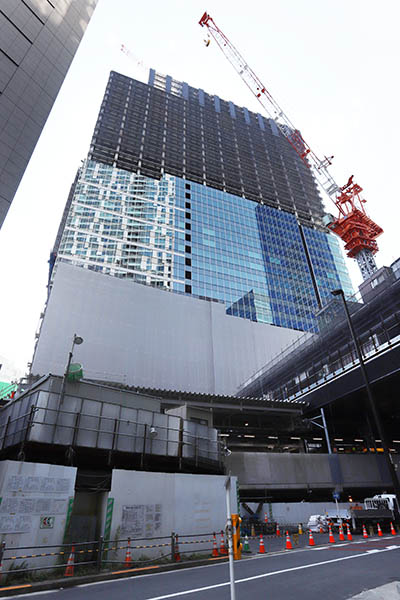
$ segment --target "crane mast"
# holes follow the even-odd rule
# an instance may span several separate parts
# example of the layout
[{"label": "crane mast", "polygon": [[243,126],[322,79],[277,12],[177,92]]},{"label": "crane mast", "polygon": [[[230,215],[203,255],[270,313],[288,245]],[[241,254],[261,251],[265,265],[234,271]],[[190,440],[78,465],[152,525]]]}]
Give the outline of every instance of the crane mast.
[{"label": "crane mast", "polygon": [[345,185],[339,186],[330,173],[328,169],[332,162],[333,157],[319,158],[302,136],[267,89],[239,52],[219,28],[209,14],[205,12],[198,23],[206,28],[232,66],[262,106],[270,119],[274,120],[279,130],[306,165],[312,172],[323,190],[335,204],[339,212],[339,216],[326,215],[324,220],[326,225],[344,241],[346,251],[348,256],[357,260],[363,279],[367,279],[378,269],[373,255],[379,250],[376,239],[383,231],[380,227],[369,218],[364,207],[366,201],[361,196],[362,188],[354,182],[352,175]]}]

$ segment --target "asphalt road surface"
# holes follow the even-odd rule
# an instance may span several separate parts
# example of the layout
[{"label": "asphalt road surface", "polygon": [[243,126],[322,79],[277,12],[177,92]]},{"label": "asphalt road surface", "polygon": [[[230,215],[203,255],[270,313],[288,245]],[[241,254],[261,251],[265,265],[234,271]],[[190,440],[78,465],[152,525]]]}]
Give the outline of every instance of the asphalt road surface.
[{"label": "asphalt road surface", "polygon": [[[352,542],[337,542],[332,546],[320,545],[314,548],[300,548],[263,555],[257,555],[235,562],[236,600],[342,600],[347,599],[365,590],[375,588],[394,581],[400,581],[400,535],[380,538],[358,539]],[[41,593],[46,595],[46,600],[85,600],[92,597],[96,600],[164,600],[170,599],[189,600],[230,600],[229,571],[227,563],[213,563],[206,566],[159,574],[138,576],[121,580],[84,585],[68,589]]]}]

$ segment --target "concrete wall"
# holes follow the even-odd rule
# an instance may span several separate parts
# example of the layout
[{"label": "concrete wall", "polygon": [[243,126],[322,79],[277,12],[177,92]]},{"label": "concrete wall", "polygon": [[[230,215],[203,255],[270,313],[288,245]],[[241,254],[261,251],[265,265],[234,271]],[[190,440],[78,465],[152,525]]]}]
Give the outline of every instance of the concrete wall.
[{"label": "concrete wall", "polygon": [[[354,488],[390,486],[391,482],[389,473],[383,456],[369,454],[365,455],[294,454],[276,453],[250,453],[236,452],[226,458],[227,469],[237,477],[241,488],[254,489],[260,488],[269,489],[338,488],[345,486]],[[393,456],[394,463],[400,464],[400,457]]]},{"label": "concrete wall", "polygon": [[[113,470],[112,485],[109,497],[114,499],[110,539],[143,538],[156,538],[152,541],[132,542],[132,545],[167,543],[167,546],[154,549],[133,550],[133,559],[143,555],[152,556],[160,556],[169,552],[171,531],[181,535],[207,533],[224,529],[226,523],[225,476],[160,473],[154,473],[135,471]],[[192,553],[211,548],[212,544],[206,542],[205,544],[181,545],[180,551],[188,550]],[[236,478],[232,477],[231,497],[232,511],[237,512]],[[112,560],[124,559],[124,551],[113,554]],[[191,536],[186,538],[180,538],[181,542],[200,538]]]},{"label": "concrete wall", "polygon": [[32,372],[36,374],[63,374],[74,332],[83,337],[85,343],[75,347],[74,360],[82,363],[87,377],[153,388],[234,395],[241,383],[267,362],[270,357],[299,336],[301,332],[259,323],[226,315],[224,305],[176,294],[97,273],[61,262],[58,267],[33,361]]},{"label": "concrete wall", "polygon": [[[45,464],[21,462],[7,460],[0,462],[0,542],[6,542],[6,548],[62,544],[63,540],[69,506],[69,499],[74,497],[74,491],[76,472],[76,468]],[[42,566],[56,562],[57,558],[45,557],[41,559],[30,559],[30,566]],[[12,561],[3,561],[3,571],[7,570]],[[31,554],[27,551],[16,551],[18,555]],[[12,552],[6,551],[5,557],[10,556]],[[24,561],[14,561],[18,564]],[[54,547],[51,551],[58,551]]]},{"label": "concrete wall", "polygon": [[[300,523],[305,527],[311,515],[337,515],[336,503],[332,502],[289,502],[287,503],[276,503],[264,504],[264,511],[259,515],[262,522],[266,514],[269,520],[273,520],[281,525],[294,525]],[[339,507],[339,516],[345,517],[344,511],[353,504],[347,502],[345,503],[338,503]],[[255,513],[259,503],[247,503],[247,504]],[[241,505],[241,516],[248,517],[249,513]]]}]

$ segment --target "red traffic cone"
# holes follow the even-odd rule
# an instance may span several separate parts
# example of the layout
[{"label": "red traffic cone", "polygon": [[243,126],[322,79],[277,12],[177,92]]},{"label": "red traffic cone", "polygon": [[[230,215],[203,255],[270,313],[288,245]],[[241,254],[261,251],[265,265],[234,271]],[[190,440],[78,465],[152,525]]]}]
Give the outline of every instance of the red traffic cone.
[{"label": "red traffic cone", "polygon": [[266,513],[265,512],[264,519],[265,524],[269,523],[268,522],[268,517]]},{"label": "red traffic cone", "polygon": [[214,557],[218,557],[219,555],[217,547],[216,534],[214,531],[213,536],[213,543],[212,556]]},{"label": "red traffic cone", "polygon": [[175,540],[175,549],[174,558],[175,562],[179,562],[181,559],[179,551],[179,547],[178,536],[176,533]]},{"label": "red traffic cone", "polygon": [[363,524],[363,538],[368,538],[368,535],[366,529],[365,524]]},{"label": "red traffic cone", "polygon": [[343,528],[341,524],[339,526],[339,540],[341,541],[345,541],[345,537],[343,532]]},{"label": "red traffic cone", "polygon": [[329,543],[335,543],[335,541],[332,531],[332,527],[333,526],[329,525]]},{"label": "red traffic cone", "polygon": [[221,538],[219,552],[220,555],[227,555],[228,553],[225,543],[224,534],[222,530],[221,531]]},{"label": "red traffic cone", "polygon": [[322,534],[324,533],[324,530],[322,525],[320,525],[319,529],[319,533]]},{"label": "red traffic cone", "polygon": [[395,530],[392,521],[390,524],[390,530],[392,535],[396,535],[396,531]]},{"label": "red traffic cone", "polygon": [[74,574],[74,546],[71,547],[71,552],[68,559],[66,569],[64,575],[65,576],[73,576]]},{"label": "red traffic cone", "polygon": [[132,566],[131,547],[131,541],[129,536],[128,538],[128,544],[126,550],[126,554],[125,558],[124,565],[126,568],[130,568]]},{"label": "red traffic cone", "polygon": [[353,538],[352,537],[351,530],[350,532],[350,527],[348,523],[346,523],[347,531],[347,539],[348,541],[352,541]]},{"label": "red traffic cone", "polygon": [[276,529],[276,536],[279,537],[281,536],[280,527],[279,529],[279,525],[277,522]]},{"label": "red traffic cone", "polygon": [[289,534],[288,530],[286,533],[286,550],[288,550],[293,549],[293,548]]},{"label": "red traffic cone", "polygon": [[382,531],[380,527],[380,525],[381,524],[377,523],[377,532],[379,537],[382,537],[383,535]]},{"label": "red traffic cone", "polygon": [[313,537],[312,532],[313,531],[309,530],[309,546],[315,546],[315,542]]},{"label": "red traffic cone", "polygon": [[265,549],[263,540],[263,536],[261,534],[260,536],[259,549],[259,553],[262,554],[266,553],[265,552]]}]

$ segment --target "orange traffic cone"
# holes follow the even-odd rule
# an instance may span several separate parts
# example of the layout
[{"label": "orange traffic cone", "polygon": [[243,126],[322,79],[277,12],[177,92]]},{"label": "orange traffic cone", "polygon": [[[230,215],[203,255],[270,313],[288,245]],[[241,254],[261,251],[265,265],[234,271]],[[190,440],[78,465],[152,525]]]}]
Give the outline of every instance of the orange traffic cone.
[{"label": "orange traffic cone", "polygon": [[335,541],[332,531],[332,527],[333,526],[329,525],[329,543],[335,543]]},{"label": "orange traffic cone", "polygon": [[74,546],[71,547],[71,552],[68,559],[66,569],[64,575],[65,576],[73,576],[74,574]]},{"label": "orange traffic cone", "polygon": [[396,531],[395,530],[392,521],[390,524],[390,530],[392,535],[396,535]]},{"label": "orange traffic cone", "polygon": [[363,538],[368,538],[368,536],[365,525],[363,523]]},{"label": "orange traffic cone", "polygon": [[181,559],[179,551],[179,547],[178,536],[176,533],[175,540],[175,549],[174,558],[175,562],[179,562]]},{"label": "orange traffic cone", "polygon": [[319,533],[322,534],[324,533],[324,530],[322,525],[320,525],[319,529]]},{"label": "orange traffic cone", "polygon": [[218,557],[219,555],[217,547],[216,535],[215,531],[213,534],[213,545],[212,556],[214,557]]},{"label": "orange traffic cone", "polygon": [[276,529],[276,536],[280,537],[281,536],[280,527],[279,529],[279,525],[277,522]]},{"label": "orange traffic cone", "polygon": [[263,536],[261,534],[260,536],[259,549],[259,553],[262,554],[266,553],[265,552],[265,549],[263,540]]},{"label": "orange traffic cone", "polygon": [[339,526],[339,539],[340,541],[344,541],[345,539],[344,533],[343,532],[343,528],[341,524]]},{"label": "orange traffic cone", "polygon": [[381,537],[383,536],[382,529],[381,531],[380,525],[381,524],[377,523],[377,528],[378,536]]},{"label": "orange traffic cone", "polygon": [[348,541],[352,541],[353,538],[352,537],[351,530],[350,532],[350,527],[348,523],[346,523],[347,531],[347,539]]},{"label": "orange traffic cone", "polygon": [[227,555],[228,553],[225,543],[224,534],[222,530],[221,531],[221,538],[219,552],[220,555]]},{"label": "orange traffic cone", "polygon": [[288,530],[286,533],[286,550],[288,550],[293,549],[291,541]]},{"label": "orange traffic cone", "polygon": [[309,530],[309,546],[315,546],[315,542],[313,537],[312,532],[313,531]]},{"label": "orange traffic cone", "polygon": [[124,560],[124,565],[126,568],[130,568],[132,566],[131,547],[131,541],[129,537],[128,538],[128,543],[126,551],[125,562]]}]

